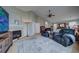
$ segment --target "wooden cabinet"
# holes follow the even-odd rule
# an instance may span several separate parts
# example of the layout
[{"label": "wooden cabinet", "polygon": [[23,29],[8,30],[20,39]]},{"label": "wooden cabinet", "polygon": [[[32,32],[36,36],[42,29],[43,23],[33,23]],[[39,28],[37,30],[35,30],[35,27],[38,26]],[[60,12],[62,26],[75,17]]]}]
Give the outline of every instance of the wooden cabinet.
[{"label": "wooden cabinet", "polygon": [[0,53],[4,53],[7,52],[7,51],[12,44],[13,43],[12,40],[12,33],[10,32],[6,32],[8,33],[0,34]]}]

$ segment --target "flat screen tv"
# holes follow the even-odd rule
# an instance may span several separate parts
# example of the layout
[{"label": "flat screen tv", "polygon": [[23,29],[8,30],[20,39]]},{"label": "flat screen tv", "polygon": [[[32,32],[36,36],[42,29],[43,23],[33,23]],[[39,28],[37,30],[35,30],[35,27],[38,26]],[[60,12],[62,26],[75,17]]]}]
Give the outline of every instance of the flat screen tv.
[{"label": "flat screen tv", "polygon": [[1,6],[0,8],[0,34],[7,32],[9,29],[9,15]]}]

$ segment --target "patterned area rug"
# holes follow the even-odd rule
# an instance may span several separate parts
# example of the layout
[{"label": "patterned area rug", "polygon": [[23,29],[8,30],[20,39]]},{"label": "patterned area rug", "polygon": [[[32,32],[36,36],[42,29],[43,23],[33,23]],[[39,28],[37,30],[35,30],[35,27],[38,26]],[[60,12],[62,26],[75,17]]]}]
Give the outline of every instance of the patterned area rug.
[{"label": "patterned area rug", "polygon": [[63,53],[68,52],[72,52],[72,46],[65,47],[51,39],[45,37],[39,36],[35,36],[31,38],[28,38],[30,39],[25,38],[21,40],[17,40],[19,41],[15,42],[16,46],[16,49],[17,53],[61,53],[65,52]]}]

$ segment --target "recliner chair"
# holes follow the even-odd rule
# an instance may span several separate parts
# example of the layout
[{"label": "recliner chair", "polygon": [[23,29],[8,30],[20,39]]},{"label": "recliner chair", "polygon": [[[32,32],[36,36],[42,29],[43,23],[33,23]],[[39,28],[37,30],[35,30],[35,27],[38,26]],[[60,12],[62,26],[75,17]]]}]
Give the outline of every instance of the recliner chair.
[{"label": "recliner chair", "polygon": [[49,37],[49,33],[48,33],[46,28],[44,27],[46,26],[41,26],[40,28],[40,32],[42,36],[47,37]]}]

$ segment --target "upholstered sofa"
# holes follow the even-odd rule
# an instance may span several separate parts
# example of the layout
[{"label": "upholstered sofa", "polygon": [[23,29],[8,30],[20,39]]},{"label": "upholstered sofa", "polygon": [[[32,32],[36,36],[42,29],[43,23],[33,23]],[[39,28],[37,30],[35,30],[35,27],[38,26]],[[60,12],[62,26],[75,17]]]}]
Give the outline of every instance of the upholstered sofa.
[{"label": "upholstered sofa", "polygon": [[47,32],[42,32],[41,35],[45,37],[49,37],[49,33]]},{"label": "upholstered sofa", "polygon": [[55,32],[51,35],[53,36],[52,39],[66,47],[69,46],[75,42],[75,38],[74,31],[73,29],[62,29],[58,32]]}]

